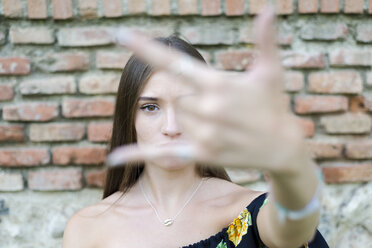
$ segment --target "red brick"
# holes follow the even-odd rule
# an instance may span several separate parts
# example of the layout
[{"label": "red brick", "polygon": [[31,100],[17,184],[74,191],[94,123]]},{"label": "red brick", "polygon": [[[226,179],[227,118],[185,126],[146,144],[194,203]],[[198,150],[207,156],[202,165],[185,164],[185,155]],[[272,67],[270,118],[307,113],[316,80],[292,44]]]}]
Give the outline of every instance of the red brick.
[{"label": "red brick", "polygon": [[120,0],[102,0],[103,8],[103,15],[106,17],[120,17],[122,14],[122,1]]},{"label": "red brick", "polygon": [[317,13],[318,11],[318,0],[299,0],[298,5],[299,5],[298,9],[299,13],[306,13],[304,14],[313,13]]},{"label": "red brick", "polygon": [[112,122],[93,122],[88,125],[88,140],[92,142],[107,142],[111,140],[112,130]]},{"label": "red brick", "polygon": [[366,50],[365,51],[361,50],[347,50],[343,49],[345,50],[340,50],[334,51],[330,53],[330,64],[333,66],[372,66],[372,51]]},{"label": "red brick", "polygon": [[349,99],[349,108],[350,112],[366,112],[367,110],[365,103],[365,99],[364,96],[354,96]]},{"label": "red brick", "polygon": [[338,23],[327,23],[321,24],[310,23],[303,25],[301,31],[301,38],[305,40],[333,40],[344,39],[347,37],[348,33],[348,28],[346,24]]},{"label": "red brick", "polygon": [[155,16],[159,16],[170,15],[171,11],[170,0],[152,0],[151,3],[151,10],[150,14]]},{"label": "red brick", "polygon": [[371,159],[372,157],[372,141],[370,140],[360,140],[362,141],[354,142],[353,142],[346,144],[346,148],[345,153],[348,158],[353,159]]},{"label": "red brick", "polygon": [[235,16],[242,15],[245,13],[244,6],[244,0],[226,0],[225,3],[226,15],[231,16]]},{"label": "red brick", "polygon": [[24,189],[24,184],[22,174],[18,173],[7,173],[4,172],[0,173],[0,191],[6,191],[11,192],[16,191],[20,191]]},{"label": "red brick", "polygon": [[76,92],[76,87],[75,80],[73,76],[48,76],[47,78],[29,79],[21,82],[19,86],[19,90],[22,95],[44,95],[65,94],[72,94]]},{"label": "red brick", "polygon": [[294,0],[275,0],[276,12],[277,14],[282,15],[287,15],[293,13],[294,9]]},{"label": "red brick", "polygon": [[321,0],[321,12],[324,13],[339,13],[340,11],[340,0]]},{"label": "red brick", "polygon": [[37,171],[29,172],[27,177],[28,183],[29,188],[33,190],[44,191],[70,190],[77,190],[82,188],[82,172],[81,168],[64,168],[60,169],[41,169]]},{"label": "red brick", "polygon": [[13,86],[10,84],[4,84],[0,85],[0,101],[8,101],[13,99],[14,95]]},{"label": "red brick", "polygon": [[117,93],[118,88],[120,80],[120,75],[109,74],[105,75],[99,74],[89,74],[82,77],[79,82],[79,91],[80,93],[89,94],[98,94]]},{"label": "red brick", "polygon": [[267,5],[268,1],[269,0],[249,0],[249,13],[252,14],[259,14],[266,5]]},{"label": "red brick", "polygon": [[50,161],[50,156],[47,148],[22,148],[16,147],[18,148],[10,148],[0,149],[0,166],[35,166],[48,164]]},{"label": "red brick", "polygon": [[15,125],[4,124],[0,124],[0,141],[4,142],[5,141],[24,141],[25,134],[24,130],[24,126],[22,125],[15,124]]},{"label": "red brick", "polygon": [[97,8],[98,10],[97,4],[97,0],[79,0],[79,8],[80,16],[83,18],[87,19],[91,19],[98,18]]},{"label": "red brick", "polygon": [[341,96],[312,96],[309,95],[305,96],[296,96],[294,104],[295,104],[295,112],[298,114],[324,113],[329,112],[333,112],[346,111],[348,108],[348,98]]},{"label": "red brick", "polygon": [[106,175],[106,170],[104,169],[100,169],[102,170],[93,170],[85,173],[85,179],[87,186],[92,187],[96,187],[103,188],[105,183]]},{"label": "red brick", "polygon": [[372,42],[372,28],[370,24],[362,23],[360,24],[358,24],[356,32],[357,32],[357,34],[356,38],[359,42],[370,43]]},{"label": "red brick", "polygon": [[23,13],[22,0],[3,0],[2,2],[3,4],[4,17],[15,18],[22,17],[23,15]]},{"label": "red brick", "polygon": [[[228,25],[222,25],[218,23],[201,23],[200,25],[194,26],[181,26],[180,31],[181,35],[183,35],[191,44],[208,45],[212,45],[225,44],[229,45],[234,44],[235,38],[235,33],[232,27]],[[219,32],[214,31],[219,29]]]},{"label": "red brick", "polygon": [[89,58],[87,54],[78,52],[73,52],[57,53],[52,53],[46,54],[37,60],[37,66],[43,70],[49,72],[59,72],[80,71],[84,71],[89,69]]},{"label": "red brick", "polygon": [[31,102],[33,103],[24,103],[15,105],[5,106],[3,108],[3,119],[9,121],[47,121],[52,120],[58,117],[58,103]]},{"label": "red brick", "polygon": [[330,72],[315,72],[310,74],[308,80],[309,81],[308,88],[308,92],[323,93],[328,93],[341,94],[339,93],[350,94],[361,93],[363,89],[363,85],[361,75],[356,71],[332,71]]},{"label": "red brick", "polygon": [[347,113],[333,116],[325,116],[320,119],[321,124],[325,129],[326,133],[333,134],[360,134],[369,133],[371,130],[371,119],[369,115],[362,113]]},{"label": "red brick", "polygon": [[372,112],[372,95],[371,93],[367,93],[363,95],[364,104],[365,106],[368,111]]},{"label": "red brick", "polygon": [[356,14],[363,13],[364,1],[365,0],[344,0],[344,12],[350,14]]},{"label": "red brick", "polygon": [[146,0],[128,0],[128,4],[127,2],[129,13],[132,14],[138,14],[145,13],[146,11]]},{"label": "red brick", "polygon": [[342,144],[338,142],[332,141],[325,139],[318,139],[314,140],[307,140],[306,143],[311,155],[314,159],[328,159],[341,158],[342,156],[343,148],[343,144]]},{"label": "red brick", "polygon": [[27,0],[27,4],[28,18],[31,19],[46,19],[47,17],[47,9],[46,0]]},{"label": "red brick", "polygon": [[3,57],[1,58],[0,59],[0,75],[25,75],[29,74],[31,69],[31,65],[29,59],[20,57]]},{"label": "red brick", "polygon": [[112,116],[114,112],[115,105],[113,99],[86,99],[82,100],[77,98],[75,99],[65,99],[62,104],[62,112],[64,117],[68,118],[91,117],[101,117]]},{"label": "red brick", "polygon": [[320,53],[309,53],[301,52],[289,51],[285,51],[287,52],[283,52],[282,61],[283,66],[289,68],[301,68],[305,69],[316,68],[324,68],[325,64],[324,54]]},{"label": "red brick", "polygon": [[371,15],[372,11],[372,0],[369,0],[369,12]]},{"label": "red brick", "polygon": [[116,52],[98,51],[96,57],[96,62],[97,68],[106,69],[118,69],[122,70],[129,59],[131,55],[130,53],[126,52]]},{"label": "red brick", "polygon": [[221,69],[230,70],[243,70],[247,69],[247,67],[251,66],[254,60],[255,56],[254,52],[250,50],[229,50],[225,51],[221,51],[216,53],[216,67]]},{"label": "red brick", "polygon": [[96,46],[113,44],[113,39],[110,30],[111,29],[99,27],[79,27],[75,28],[63,28],[58,31],[58,45],[65,47],[83,47]]},{"label": "red brick", "polygon": [[213,16],[221,14],[221,1],[219,0],[201,0],[201,12],[203,16]]},{"label": "red brick", "polygon": [[329,167],[323,167],[322,170],[324,178],[326,183],[349,183],[364,182],[368,182],[372,180],[372,164],[362,164],[358,165],[345,165]]},{"label": "red brick", "polygon": [[[287,45],[285,46],[291,45],[291,44],[293,40],[293,30],[287,25],[280,25],[278,29],[277,39],[277,43],[281,45]],[[239,30],[239,42],[241,42],[253,44],[255,43],[255,38],[253,35],[253,27],[252,23],[246,23],[240,27]]]},{"label": "red brick", "polygon": [[25,28],[15,27],[11,27],[9,33],[10,41],[14,44],[50,44],[54,43],[53,31],[50,29],[46,27],[29,27]]},{"label": "red brick", "polygon": [[72,18],[73,13],[72,12],[72,0],[52,0],[53,8],[53,18],[59,20],[69,19]]},{"label": "red brick", "polygon": [[303,88],[304,84],[304,77],[302,73],[301,72],[287,71],[285,74],[285,80],[284,87],[287,92],[295,92],[299,91]]},{"label": "red brick", "polygon": [[53,163],[58,165],[81,164],[85,164],[83,165],[89,164],[93,165],[102,164],[105,160],[107,152],[106,146],[95,147],[89,146],[91,147],[61,146],[59,147],[54,147],[52,151],[53,157]]},{"label": "red brick", "polygon": [[181,15],[193,15],[198,14],[198,0],[178,0],[178,14]]},{"label": "red brick", "polygon": [[74,141],[81,140],[85,133],[85,128],[83,124],[77,123],[54,123],[50,124],[31,124],[29,134],[31,141],[39,142],[46,141],[46,142],[51,141]]},{"label": "red brick", "polygon": [[313,121],[309,119],[300,118],[296,118],[297,123],[302,129],[305,138],[306,137],[313,137],[314,135],[315,129],[315,125]]}]

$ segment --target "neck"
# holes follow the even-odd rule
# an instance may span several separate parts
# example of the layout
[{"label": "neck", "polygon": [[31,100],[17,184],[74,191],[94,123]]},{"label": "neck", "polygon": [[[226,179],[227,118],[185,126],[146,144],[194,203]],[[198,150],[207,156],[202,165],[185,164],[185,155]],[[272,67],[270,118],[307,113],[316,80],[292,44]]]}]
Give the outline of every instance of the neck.
[{"label": "neck", "polygon": [[144,192],[149,200],[154,206],[156,208],[160,215],[166,218],[174,216],[184,205],[191,195],[196,190],[202,178],[195,172],[195,165],[186,166],[181,169],[171,170],[164,169],[157,166],[150,165],[146,165],[140,178]]}]

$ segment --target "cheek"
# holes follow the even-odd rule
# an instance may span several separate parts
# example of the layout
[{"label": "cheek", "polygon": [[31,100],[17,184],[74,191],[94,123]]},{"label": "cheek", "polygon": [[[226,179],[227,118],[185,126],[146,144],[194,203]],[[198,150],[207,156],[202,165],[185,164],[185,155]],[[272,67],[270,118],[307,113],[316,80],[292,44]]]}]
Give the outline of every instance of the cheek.
[{"label": "cheek", "polygon": [[145,114],[138,113],[135,119],[135,127],[137,135],[137,143],[150,143],[156,136],[160,131],[158,123],[157,118],[154,118],[143,115]]}]

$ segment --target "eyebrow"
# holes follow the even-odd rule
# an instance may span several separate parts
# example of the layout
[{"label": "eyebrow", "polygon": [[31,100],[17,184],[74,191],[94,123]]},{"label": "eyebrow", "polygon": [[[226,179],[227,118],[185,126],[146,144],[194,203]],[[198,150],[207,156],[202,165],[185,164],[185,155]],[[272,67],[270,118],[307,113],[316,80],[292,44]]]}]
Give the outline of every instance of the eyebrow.
[{"label": "eyebrow", "polygon": [[154,97],[150,97],[142,96],[140,97],[139,97],[138,101],[158,101],[158,98]]}]

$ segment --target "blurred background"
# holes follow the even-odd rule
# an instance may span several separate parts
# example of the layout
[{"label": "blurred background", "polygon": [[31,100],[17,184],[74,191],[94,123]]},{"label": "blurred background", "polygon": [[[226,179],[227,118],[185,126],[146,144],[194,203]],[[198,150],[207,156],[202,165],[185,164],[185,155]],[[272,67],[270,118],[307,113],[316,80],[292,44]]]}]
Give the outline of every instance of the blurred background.
[{"label": "blurred background", "polygon": [[[110,137],[115,96],[121,71],[131,53],[114,45],[110,34],[115,27],[132,27],[154,36],[167,36],[176,32],[196,46],[211,65],[219,69],[234,71],[241,71],[250,66],[254,60],[252,25],[253,18],[268,1],[262,0],[0,0],[0,205],[0,247],[61,247],[64,227],[69,217],[77,210],[101,200],[104,175],[104,162]],[[287,68],[285,86],[288,104],[304,130],[310,152],[323,171],[325,182],[321,222],[319,228],[331,247],[372,247],[372,140],[371,136],[372,98],[372,0],[274,0],[278,17],[278,38],[283,66]],[[230,171],[229,173],[235,182],[254,189],[267,190],[261,173],[254,171]]]}]

